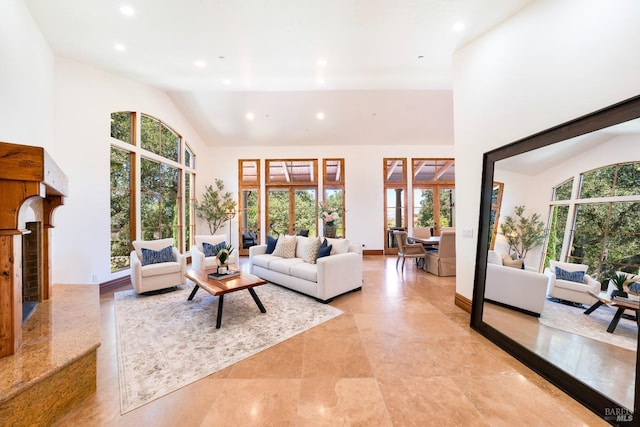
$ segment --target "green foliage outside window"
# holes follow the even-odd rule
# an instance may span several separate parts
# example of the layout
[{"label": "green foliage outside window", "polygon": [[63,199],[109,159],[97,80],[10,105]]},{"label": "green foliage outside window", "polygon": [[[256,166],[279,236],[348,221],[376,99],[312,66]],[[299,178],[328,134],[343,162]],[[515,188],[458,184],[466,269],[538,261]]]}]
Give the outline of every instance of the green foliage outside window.
[{"label": "green foliage outside window", "polygon": [[117,112],[111,114],[111,137],[127,143],[132,143],[132,112]]},{"label": "green foliage outside window", "polygon": [[553,195],[553,200],[567,200],[571,199],[571,196],[573,184],[573,177],[571,179],[565,182],[554,188]]},{"label": "green foliage outside window", "polygon": [[129,267],[129,256],[131,244],[130,227],[131,201],[131,169],[130,154],[126,151],[111,147],[111,174],[110,178],[111,194],[110,200],[111,212],[111,247],[110,251],[111,269],[112,272],[120,270]]}]

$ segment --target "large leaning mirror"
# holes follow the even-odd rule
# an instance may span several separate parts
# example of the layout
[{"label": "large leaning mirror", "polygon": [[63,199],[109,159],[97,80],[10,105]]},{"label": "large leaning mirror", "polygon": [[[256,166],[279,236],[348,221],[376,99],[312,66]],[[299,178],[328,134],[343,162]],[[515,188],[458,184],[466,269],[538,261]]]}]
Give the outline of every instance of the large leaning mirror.
[{"label": "large leaning mirror", "polygon": [[[638,366],[638,313],[640,296],[631,285],[640,281],[640,96],[630,99],[486,153],[483,159],[483,178],[471,326],[613,425],[638,422],[640,395],[636,379]],[[625,296],[612,298],[613,282],[609,280],[619,273],[625,273]],[[503,184],[500,211],[496,213],[495,194],[496,182]]]}]

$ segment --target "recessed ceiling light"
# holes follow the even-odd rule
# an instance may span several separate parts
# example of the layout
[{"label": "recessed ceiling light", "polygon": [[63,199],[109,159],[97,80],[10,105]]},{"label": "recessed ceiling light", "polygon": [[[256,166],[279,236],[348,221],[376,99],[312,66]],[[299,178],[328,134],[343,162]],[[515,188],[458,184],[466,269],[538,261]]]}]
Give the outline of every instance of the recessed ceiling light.
[{"label": "recessed ceiling light", "polygon": [[324,120],[325,116],[326,115],[322,112],[318,112],[316,115],[316,118],[319,120]]},{"label": "recessed ceiling light", "polygon": [[119,9],[122,14],[126,16],[131,16],[135,15],[135,11],[131,6],[127,5],[124,5]]},{"label": "recessed ceiling light", "polygon": [[194,62],[194,66],[201,68],[206,67],[206,62],[203,60],[199,59]]},{"label": "recessed ceiling light", "polygon": [[221,82],[225,85],[229,85],[231,84],[231,80],[227,79],[225,79]]},{"label": "recessed ceiling light", "polygon": [[453,30],[457,32],[464,30],[465,26],[466,25],[462,22],[457,22],[457,23],[453,25]]},{"label": "recessed ceiling light", "polygon": [[225,58],[225,56],[222,56],[222,55],[218,57],[219,59],[224,60]]},{"label": "recessed ceiling light", "polygon": [[327,60],[324,58],[319,58],[317,61],[317,65],[322,66],[326,66],[327,64]]},{"label": "recessed ceiling light", "polygon": [[423,55],[419,55],[418,58],[419,59],[424,59],[424,56]]},{"label": "recessed ceiling light", "polygon": [[246,119],[252,121],[255,117],[254,113],[250,112],[249,111],[246,115]]},{"label": "recessed ceiling light", "polygon": [[126,48],[123,44],[117,43],[119,44],[115,44],[114,48],[118,51],[122,52],[126,50]]}]

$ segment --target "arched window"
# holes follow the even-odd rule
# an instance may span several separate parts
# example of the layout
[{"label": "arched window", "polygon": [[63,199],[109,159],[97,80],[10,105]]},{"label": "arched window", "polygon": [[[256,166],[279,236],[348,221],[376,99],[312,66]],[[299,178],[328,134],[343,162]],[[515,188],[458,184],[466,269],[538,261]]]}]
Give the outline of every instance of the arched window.
[{"label": "arched window", "polygon": [[617,271],[638,273],[640,266],[640,162],[635,161],[605,166],[581,173],[576,180],[570,179],[554,187],[549,222],[549,232],[547,241],[545,266],[549,259],[564,260],[569,262],[587,264],[591,273],[602,281],[610,277]]},{"label": "arched window", "polygon": [[195,179],[195,156],[180,134],[157,118],[135,112],[113,112],[111,116],[111,272],[129,268],[130,243],[137,238],[148,240],[172,237],[177,248],[183,252],[190,247],[195,225],[193,210]]}]

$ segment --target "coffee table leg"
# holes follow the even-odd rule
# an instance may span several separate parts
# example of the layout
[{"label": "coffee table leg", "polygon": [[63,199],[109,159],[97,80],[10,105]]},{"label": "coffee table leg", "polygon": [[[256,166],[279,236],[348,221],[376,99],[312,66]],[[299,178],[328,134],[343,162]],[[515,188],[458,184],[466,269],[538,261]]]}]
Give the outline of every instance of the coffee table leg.
[{"label": "coffee table leg", "polygon": [[223,301],[224,295],[219,295],[218,312],[217,314],[216,329],[219,329],[221,326],[221,322],[223,306]]},{"label": "coffee table leg", "polygon": [[625,309],[620,307],[615,314],[606,332],[613,333]]},{"label": "coffee table leg", "polygon": [[259,298],[255,292],[253,288],[249,288],[248,290],[253,298],[258,307],[262,313],[266,313],[266,310],[261,302]]},{"label": "coffee table leg", "polygon": [[192,300],[196,293],[199,288],[200,287],[196,284],[189,297],[188,298],[189,301]]},{"label": "coffee table leg", "polygon": [[603,302],[598,300],[589,308],[583,313],[586,314],[588,314],[587,315],[591,313],[603,304]]}]

